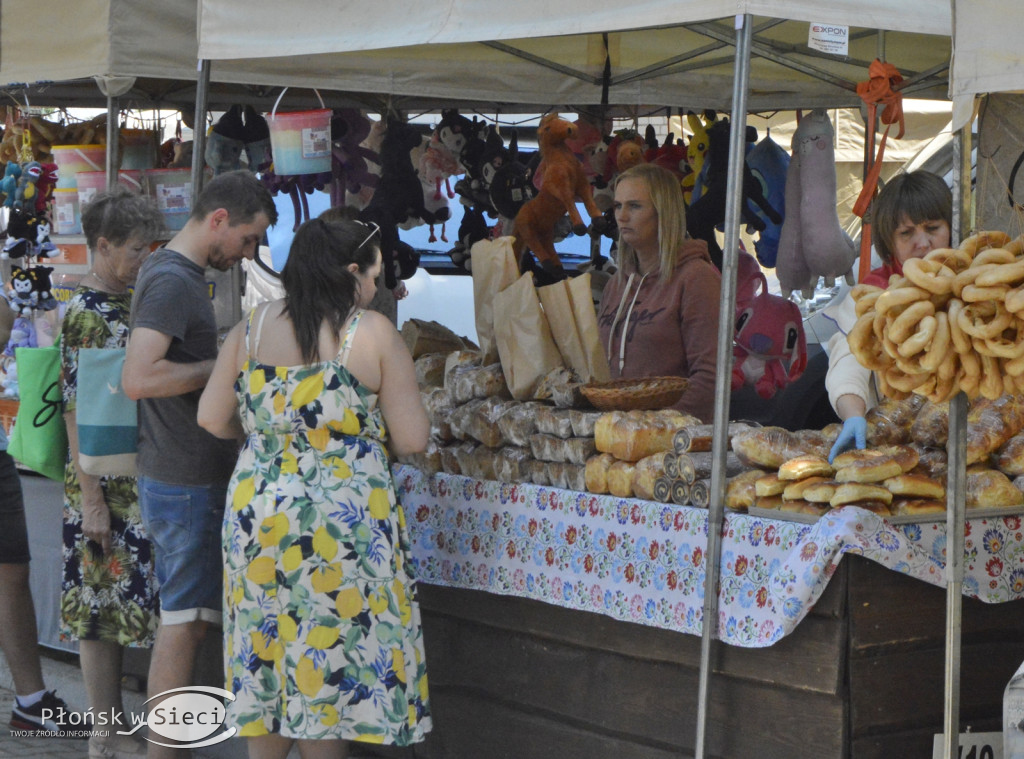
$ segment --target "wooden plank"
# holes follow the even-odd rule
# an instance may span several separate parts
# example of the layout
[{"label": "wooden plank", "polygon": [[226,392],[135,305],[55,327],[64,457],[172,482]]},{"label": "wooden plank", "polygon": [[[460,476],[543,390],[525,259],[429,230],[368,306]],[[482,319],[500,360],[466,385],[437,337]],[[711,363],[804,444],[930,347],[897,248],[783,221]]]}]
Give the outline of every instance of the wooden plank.
[{"label": "wooden plank", "polygon": [[[896,651],[876,656],[851,659],[849,663],[851,736],[858,737],[927,728],[934,732],[941,732],[943,721],[944,673],[944,647],[925,650]],[[963,722],[998,719],[1001,713],[1003,689],[1024,657],[1024,639],[961,646],[961,663],[960,717]]]},{"label": "wooden plank", "polygon": [[[917,757],[926,758],[932,756],[934,735],[941,732],[941,727],[936,730],[927,729],[852,739],[850,756],[859,759],[894,759],[894,757]],[[980,732],[1001,731],[1001,721],[973,721],[964,725],[965,732],[969,724],[972,732]]]},{"label": "wooden plank", "polygon": [[[850,562],[850,614],[851,656],[872,655],[873,649],[898,648],[927,648],[944,645],[945,625],[945,589],[890,570],[863,557],[847,556],[842,563]],[[1016,637],[1024,627],[1024,601],[1019,600],[1000,604],[989,604],[966,596],[963,600],[962,636],[965,643]]]},{"label": "wooden plank", "polygon": [[[442,618],[457,619],[483,627],[560,643],[570,648],[623,655],[652,662],[672,663],[697,669],[700,662],[700,637],[620,621],[601,615],[566,609],[541,602],[474,591],[420,585],[420,603],[423,613],[427,646],[439,636],[430,628],[447,623]],[[838,694],[844,677],[845,621],[832,617],[809,616],[801,622],[796,631],[770,647],[753,649],[722,645],[715,671],[737,677],[828,694]]]},{"label": "wooden plank", "polygon": [[[630,740],[679,747],[692,747],[697,720],[697,668],[576,646],[424,612],[425,636],[433,699],[443,701],[452,693],[505,705],[510,709],[544,715],[556,722],[573,724],[589,732],[631,736]],[[713,678],[711,711],[712,751],[732,757],[806,757],[840,756],[846,721],[842,696],[717,675]],[[502,734],[501,719],[493,716],[494,724],[470,722],[465,728],[486,736]],[[534,756],[523,746],[517,756]],[[738,715],[742,715],[742,730],[736,729]],[[496,755],[492,749],[473,757]]]}]

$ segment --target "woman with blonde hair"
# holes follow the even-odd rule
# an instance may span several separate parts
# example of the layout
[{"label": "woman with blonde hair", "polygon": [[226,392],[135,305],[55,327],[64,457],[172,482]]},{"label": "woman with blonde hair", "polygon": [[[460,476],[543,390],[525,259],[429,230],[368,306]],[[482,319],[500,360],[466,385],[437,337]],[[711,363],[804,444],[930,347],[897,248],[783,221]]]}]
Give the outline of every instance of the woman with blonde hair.
[{"label": "woman with blonde hair", "polygon": [[613,379],[655,376],[678,376],[688,378],[689,385],[675,408],[709,422],[713,412],[721,278],[709,256],[706,242],[687,238],[685,207],[680,183],[672,173],[654,164],[640,164],[623,172],[616,180],[614,205],[618,234],[618,270],[604,289],[597,315],[601,340],[606,349]]}]

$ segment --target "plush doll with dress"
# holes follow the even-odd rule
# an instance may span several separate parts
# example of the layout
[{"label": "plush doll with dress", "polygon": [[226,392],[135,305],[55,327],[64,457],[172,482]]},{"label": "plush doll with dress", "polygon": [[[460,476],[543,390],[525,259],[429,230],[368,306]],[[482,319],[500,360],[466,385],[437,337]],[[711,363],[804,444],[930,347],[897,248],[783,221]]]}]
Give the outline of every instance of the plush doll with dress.
[{"label": "plush doll with dress", "polygon": [[13,266],[10,281],[10,290],[4,292],[11,310],[23,317],[30,317],[38,302],[38,296],[34,289],[34,283],[29,271],[18,266]]}]

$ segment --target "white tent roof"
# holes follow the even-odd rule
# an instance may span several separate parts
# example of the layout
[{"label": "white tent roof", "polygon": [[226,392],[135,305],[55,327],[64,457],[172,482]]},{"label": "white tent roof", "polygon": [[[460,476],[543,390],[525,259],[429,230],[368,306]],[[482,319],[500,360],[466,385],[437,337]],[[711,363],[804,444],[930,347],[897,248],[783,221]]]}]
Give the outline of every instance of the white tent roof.
[{"label": "white tent roof", "polygon": [[[134,77],[139,81],[127,96],[141,105],[190,102],[199,57],[211,59],[211,97],[246,94],[256,103],[274,97],[276,87],[319,88],[329,101],[335,93],[356,93],[365,107],[379,106],[393,97],[395,108],[412,110],[427,103],[447,105],[475,102],[510,111],[509,105],[560,106],[617,105],[727,109],[734,69],[732,14],[753,13],[755,28],[749,107],[759,110],[860,104],[854,88],[880,50],[910,80],[904,94],[917,98],[945,98],[951,19],[949,0],[739,0],[713,4],[716,17],[709,17],[708,3],[694,0],[651,0],[631,4],[608,0],[591,0],[583,11],[535,0],[510,4],[496,0],[379,0],[370,4],[342,0],[77,0],[0,3],[0,90],[32,85],[34,104],[85,104],[75,98],[103,99],[91,78]],[[850,25],[850,54],[845,58],[812,52],[806,45],[810,22]],[[312,92],[291,90],[287,97],[313,98]],[[26,32],[41,26],[47,28],[43,38]]]},{"label": "white tent roof", "polygon": [[962,128],[970,119],[973,113],[973,100],[976,95],[993,92],[1007,92],[1024,90],[1024,57],[1021,50],[1020,33],[1024,26],[1024,4],[1010,0],[953,0],[953,10],[956,30],[950,79],[950,93],[954,103],[954,129]]},{"label": "white tent roof", "polygon": [[[740,0],[717,4],[710,18],[707,3],[694,0],[654,0],[630,4],[615,0],[591,0],[583,11],[536,0],[523,0],[513,5],[497,0],[425,0],[411,12],[407,0],[360,3],[337,0],[252,0],[242,5],[234,0],[199,0],[199,56],[213,60],[215,75],[234,81],[224,68],[245,62],[246,76],[261,75],[263,83],[497,103],[571,105],[633,105],[728,108],[734,67],[732,14],[755,14],[749,107],[756,110],[860,104],[854,89],[879,51],[912,81],[906,92],[916,97],[946,98],[951,14],[949,0]],[[810,22],[850,25],[850,53],[845,58],[815,53],[806,47]]]}]

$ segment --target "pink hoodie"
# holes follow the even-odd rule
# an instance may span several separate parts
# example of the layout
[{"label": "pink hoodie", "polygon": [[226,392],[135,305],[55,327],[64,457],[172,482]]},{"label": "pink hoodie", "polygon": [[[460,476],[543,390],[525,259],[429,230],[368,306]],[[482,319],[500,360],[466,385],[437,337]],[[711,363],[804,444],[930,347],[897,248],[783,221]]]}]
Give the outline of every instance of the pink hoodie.
[{"label": "pink hoodie", "polygon": [[[695,416],[707,423],[713,421],[715,369],[719,319],[720,273],[711,262],[705,241],[686,240],[671,277],[662,283],[657,272],[644,276],[634,275],[627,288],[628,275],[621,269],[610,279],[603,292],[598,312],[598,324],[602,345],[607,352],[612,379],[655,376],[680,376],[690,378],[689,386],[674,408]],[[620,369],[620,350],[623,358]]]}]

